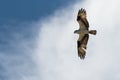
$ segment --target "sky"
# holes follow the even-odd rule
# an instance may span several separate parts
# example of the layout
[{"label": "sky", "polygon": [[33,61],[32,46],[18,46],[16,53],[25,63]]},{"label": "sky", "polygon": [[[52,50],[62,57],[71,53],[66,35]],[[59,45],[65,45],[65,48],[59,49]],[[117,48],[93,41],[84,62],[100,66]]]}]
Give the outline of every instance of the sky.
[{"label": "sky", "polygon": [[[1,12],[0,17],[1,19],[0,26],[0,80],[120,80],[120,66],[119,62],[120,58],[120,49],[119,51],[120,43],[119,41],[120,37],[119,26],[120,16],[119,18],[120,10],[119,12],[120,1],[114,0],[84,0],[80,1],[76,0],[77,1],[68,0],[62,1],[64,0],[56,0],[52,2],[47,0],[43,0],[25,1],[26,0],[16,1],[13,0],[9,1],[5,0],[0,2],[0,8]],[[80,8],[85,8],[87,12],[87,18],[90,24],[90,29],[97,29],[97,36],[90,35],[88,45],[87,52],[85,60],[80,60],[77,54],[77,43],[78,35],[74,34],[74,30],[78,29],[80,27],[76,21],[76,17],[77,13]]]},{"label": "sky", "polygon": [[73,2],[78,1],[76,0],[51,0],[53,1],[45,0],[0,0],[0,24],[7,23],[5,22],[10,22],[11,20],[15,21],[13,20],[18,21],[33,21],[38,20],[43,17],[43,18],[51,14],[53,14],[53,13],[55,10],[66,6]]}]

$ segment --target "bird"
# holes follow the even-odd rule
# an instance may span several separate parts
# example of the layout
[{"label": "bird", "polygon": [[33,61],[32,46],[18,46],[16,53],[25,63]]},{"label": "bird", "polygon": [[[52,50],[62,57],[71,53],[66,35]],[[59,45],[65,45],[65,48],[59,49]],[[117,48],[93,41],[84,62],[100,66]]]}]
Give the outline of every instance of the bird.
[{"label": "bird", "polygon": [[77,16],[77,21],[79,24],[79,29],[74,31],[74,34],[78,34],[79,36],[78,40],[77,41],[77,46],[78,56],[81,58],[79,59],[84,59],[86,55],[87,43],[88,43],[89,35],[89,34],[96,35],[97,31],[95,30],[89,30],[89,23],[87,19],[87,14],[85,9],[81,8],[82,9],[79,9]]}]

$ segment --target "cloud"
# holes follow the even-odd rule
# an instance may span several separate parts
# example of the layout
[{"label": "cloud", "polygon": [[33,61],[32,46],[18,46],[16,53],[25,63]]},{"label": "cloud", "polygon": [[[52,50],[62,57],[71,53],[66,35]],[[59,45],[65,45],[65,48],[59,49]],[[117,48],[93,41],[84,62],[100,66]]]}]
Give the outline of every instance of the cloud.
[{"label": "cloud", "polygon": [[[30,24],[26,23],[20,23],[16,25],[15,23],[14,25],[12,24],[3,25],[1,26],[0,35],[1,33],[0,38],[1,38],[0,41],[0,45],[1,43],[0,48],[0,80],[35,80],[35,76],[37,71],[36,72],[36,67],[37,67],[33,60],[32,56],[34,52],[35,44],[35,40],[36,36],[35,36],[37,32],[36,33],[34,32],[38,30],[32,29],[34,24],[35,27],[35,24],[34,23]],[[38,28],[37,25],[36,28]]]},{"label": "cloud", "polygon": [[[92,0],[84,0],[86,1],[75,3],[73,6],[73,4],[66,8],[61,10],[56,11],[56,13],[48,18],[45,19],[41,24],[42,24],[41,29],[39,35],[40,36],[38,40],[38,46],[36,50],[36,61],[38,65],[40,67],[39,71],[41,76],[41,80],[81,80],[109,80],[119,80],[120,78],[120,71],[119,73],[120,68],[119,59],[120,56],[119,51],[120,53],[119,46],[120,48],[119,41],[119,28],[119,19],[120,19],[119,15],[120,11],[118,10],[120,2],[120,1],[109,0],[103,1],[105,0],[96,0],[98,1]],[[78,35],[73,34],[74,30],[79,28],[77,23],[76,20],[76,15],[79,8],[82,8],[80,7],[86,8],[89,22],[90,22],[90,29],[97,29],[98,32],[96,36],[91,35],[88,44],[87,54],[85,60],[80,60],[77,55],[76,42]]]},{"label": "cloud", "polygon": [[[1,63],[0,69],[2,70],[0,73],[0,78],[3,80],[119,80],[120,78],[120,67],[119,60],[120,54],[119,46],[120,48],[119,41],[119,35],[120,37],[119,27],[120,23],[119,22],[120,16],[119,18],[120,11],[116,9],[120,8],[119,7],[120,1],[110,0],[111,1],[107,0],[106,1],[102,0],[85,0],[81,2],[74,3],[63,9],[58,10],[52,15],[41,20],[37,22],[33,22],[32,24],[29,23],[15,26],[16,32],[12,32],[13,30],[9,33],[10,34],[6,39],[3,35],[1,40],[6,42],[4,42],[7,46],[0,46],[1,50],[0,55],[0,65]],[[89,39],[87,51],[87,54],[85,60],[80,60],[77,54],[77,46],[76,42],[78,38],[78,35],[74,34],[74,30],[79,28],[79,26],[77,22],[76,21],[76,16],[78,11],[81,7],[86,8],[87,12],[88,21],[90,22],[90,29],[96,29],[97,31],[97,35],[95,36],[91,35]],[[11,28],[12,27],[8,26],[7,25],[7,33]],[[26,27],[28,28],[23,28]]]}]

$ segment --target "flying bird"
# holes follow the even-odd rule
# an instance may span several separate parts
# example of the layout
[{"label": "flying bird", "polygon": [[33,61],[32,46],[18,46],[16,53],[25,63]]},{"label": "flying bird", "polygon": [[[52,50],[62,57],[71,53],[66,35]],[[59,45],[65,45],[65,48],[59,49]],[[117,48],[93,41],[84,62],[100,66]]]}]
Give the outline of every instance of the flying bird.
[{"label": "flying bird", "polygon": [[80,28],[79,29],[74,31],[74,33],[78,34],[79,36],[78,40],[77,41],[78,56],[82,59],[84,59],[86,54],[87,45],[89,37],[89,34],[97,35],[96,34],[97,31],[95,30],[89,30],[89,23],[87,19],[87,17],[86,10],[82,8],[78,11],[77,20],[78,24],[79,22],[79,26]]}]

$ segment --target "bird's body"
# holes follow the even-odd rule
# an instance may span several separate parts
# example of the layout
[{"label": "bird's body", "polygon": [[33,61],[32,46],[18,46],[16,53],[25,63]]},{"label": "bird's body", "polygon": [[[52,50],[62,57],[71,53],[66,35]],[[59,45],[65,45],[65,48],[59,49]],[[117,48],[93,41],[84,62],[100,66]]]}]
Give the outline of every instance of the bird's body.
[{"label": "bird's body", "polygon": [[78,52],[78,56],[82,59],[84,59],[86,54],[87,43],[89,38],[89,34],[97,35],[96,34],[96,30],[89,30],[89,24],[86,18],[86,13],[85,9],[80,8],[82,9],[80,10],[79,11],[77,16],[77,20],[78,22],[80,27],[79,30],[76,30],[73,32],[79,34],[79,37],[77,41]]}]

